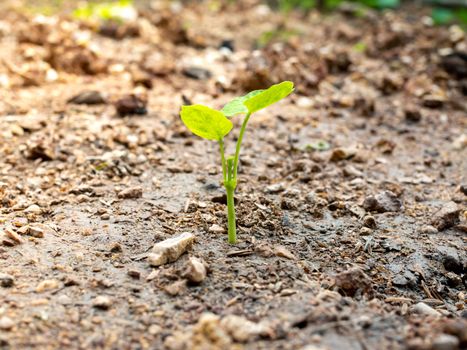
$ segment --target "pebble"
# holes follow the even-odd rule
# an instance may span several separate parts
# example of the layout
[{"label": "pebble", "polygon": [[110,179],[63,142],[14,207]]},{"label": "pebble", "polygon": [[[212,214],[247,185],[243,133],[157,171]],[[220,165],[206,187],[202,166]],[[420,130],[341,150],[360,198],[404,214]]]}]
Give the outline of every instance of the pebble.
[{"label": "pebble", "polygon": [[432,343],[432,350],[455,350],[459,349],[459,342],[458,338],[452,335],[446,334],[441,334],[434,339]]},{"label": "pebble", "polygon": [[373,229],[377,228],[377,224],[375,219],[374,217],[370,215],[366,215],[363,219],[363,225],[368,228],[373,228]]},{"label": "pebble", "polygon": [[266,193],[273,194],[279,193],[283,191],[285,189],[283,184],[281,183],[276,183],[278,184],[273,184],[266,187],[265,189]]},{"label": "pebble", "polygon": [[89,90],[91,91],[84,91],[74,96],[67,101],[67,103],[76,104],[94,105],[99,104],[104,104],[106,101],[102,94],[98,91],[94,90]]},{"label": "pebble", "polygon": [[457,225],[460,221],[459,215],[460,213],[460,209],[455,202],[451,202],[453,201],[447,203],[439,210],[435,213],[431,224],[440,231],[451,227]]},{"label": "pebble", "polygon": [[188,262],[186,268],[186,270],[184,274],[184,277],[188,279],[190,282],[195,283],[200,283],[205,280],[205,279],[207,275],[207,271],[206,267],[204,263],[201,259],[195,257],[191,257]]},{"label": "pebble", "polygon": [[0,318],[0,330],[10,331],[15,325],[14,321],[10,318],[6,316],[4,316]]},{"label": "pebble", "polygon": [[54,279],[49,279],[51,280],[46,280],[42,281],[37,285],[36,290],[37,293],[40,293],[51,290],[56,289],[59,287],[59,283],[58,281]]},{"label": "pebble", "polygon": [[402,202],[393,192],[389,191],[384,191],[375,196],[370,196],[366,198],[363,203],[363,207],[368,211],[375,211],[380,213],[387,212],[396,212],[401,210],[402,206]]},{"label": "pebble", "polygon": [[34,204],[32,205],[31,205],[24,210],[25,213],[34,214],[40,214],[42,211],[39,205]]},{"label": "pebble", "polygon": [[225,233],[225,229],[221,226],[217,224],[214,224],[209,227],[209,232],[214,233],[218,233],[220,234]]},{"label": "pebble", "polygon": [[435,227],[431,225],[423,225],[420,231],[423,234],[434,234],[438,233],[438,229]]},{"label": "pebble", "polygon": [[221,327],[230,335],[233,340],[239,342],[244,343],[257,337],[263,335],[267,335],[270,331],[268,326],[261,323],[257,323],[250,321],[244,317],[235,315],[228,315],[222,319],[220,323]]},{"label": "pebble", "polygon": [[12,240],[13,241],[17,244],[23,243],[21,238],[16,232],[11,229],[8,228],[4,230],[5,236]]},{"label": "pebble", "polygon": [[44,231],[43,229],[36,226],[29,226],[28,234],[31,236],[38,238],[43,238],[44,236]]},{"label": "pebble", "polygon": [[194,235],[188,232],[184,232],[184,233],[155,244],[152,250],[147,259],[151,266],[158,266],[175,261],[192,246],[194,239]]},{"label": "pebble", "polygon": [[94,308],[97,308],[103,310],[107,310],[111,307],[112,303],[112,300],[107,296],[102,295],[98,296],[94,299],[92,304]]},{"label": "pebble", "polygon": [[350,296],[354,296],[360,291],[364,293],[371,294],[372,292],[372,282],[370,278],[359,268],[355,267],[343,272],[336,275],[335,278],[335,285],[342,294]]},{"label": "pebble", "polygon": [[183,69],[182,73],[187,77],[198,80],[202,80],[209,79],[212,75],[212,73],[208,70],[204,68],[198,67],[193,67],[188,67]]},{"label": "pebble", "polygon": [[129,115],[143,115],[147,114],[147,101],[141,97],[133,94],[127,95],[118,100],[115,104],[116,110],[119,116],[123,117]]},{"label": "pebble", "polygon": [[125,199],[132,199],[141,198],[143,194],[143,190],[142,187],[138,186],[133,187],[129,188],[123,190],[118,193],[118,198]]},{"label": "pebble", "polygon": [[6,288],[12,287],[14,285],[14,281],[15,281],[13,276],[9,274],[4,273],[0,273],[0,286]]},{"label": "pebble", "polygon": [[441,315],[438,311],[434,309],[430,306],[423,302],[418,302],[420,303],[415,304],[412,309],[414,313],[415,313],[427,316],[441,316]]}]

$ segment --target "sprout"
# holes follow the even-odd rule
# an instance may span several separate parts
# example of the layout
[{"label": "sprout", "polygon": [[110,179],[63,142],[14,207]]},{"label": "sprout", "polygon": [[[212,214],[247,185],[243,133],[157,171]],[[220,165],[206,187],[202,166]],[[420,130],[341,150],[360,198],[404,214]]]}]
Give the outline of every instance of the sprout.
[{"label": "sprout", "polygon": [[[227,195],[228,217],[228,241],[232,244],[236,243],[236,221],[234,201],[234,194],[237,184],[237,173],[242,142],[247,124],[252,114],[273,104],[288,96],[294,89],[292,82],[286,81],[279,84],[274,85],[267,89],[252,91],[246,95],[234,99],[228,103],[219,111],[210,108],[202,105],[183,106],[180,114],[182,120],[189,130],[196,135],[205,139],[217,141],[219,145],[222,166],[223,178],[223,184],[226,190]],[[225,156],[224,143],[224,137],[233,129],[233,123],[227,118],[242,114],[245,114],[236,146],[235,154],[227,157]]]}]

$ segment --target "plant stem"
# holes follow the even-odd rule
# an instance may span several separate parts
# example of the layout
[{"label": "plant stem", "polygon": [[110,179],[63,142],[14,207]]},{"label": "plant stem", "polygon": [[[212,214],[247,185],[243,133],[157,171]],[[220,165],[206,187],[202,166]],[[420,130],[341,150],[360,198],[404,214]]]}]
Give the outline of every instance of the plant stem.
[{"label": "plant stem", "polygon": [[230,183],[226,185],[227,198],[228,214],[228,241],[231,245],[236,243],[236,219],[235,214],[234,193],[235,187]]},{"label": "plant stem", "polygon": [[224,144],[223,139],[221,139],[220,138],[219,143],[221,158],[222,166],[224,185],[227,179],[226,165],[224,149]]},{"label": "plant stem", "polygon": [[243,137],[246,127],[248,121],[250,117],[251,113],[247,113],[247,114],[242,124],[238,140],[237,140],[235,156],[234,161],[234,176],[233,178],[236,182],[237,176],[237,171],[241,146],[242,141]]}]

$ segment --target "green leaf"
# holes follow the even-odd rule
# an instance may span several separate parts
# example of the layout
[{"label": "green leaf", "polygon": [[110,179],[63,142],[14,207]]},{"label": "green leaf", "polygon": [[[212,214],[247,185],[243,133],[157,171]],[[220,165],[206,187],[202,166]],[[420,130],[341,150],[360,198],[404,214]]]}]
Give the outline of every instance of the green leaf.
[{"label": "green leaf", "polygon": [[182,106],[180,115],[183,122],[192,133],[205,139],[212,140],[220,140],[232,130],[233,126],[231,121],[227,119],[223,113],[202,105],[192,105],[190,106]]},{"label": "green leaf", "polygon": [[225,116],[230,117],[235,115],[244,113],[248,113],[248,110],[244,103],[246,100],[264,91],[265,90],[254,90],[243,96],[234,98],[234,99],[229,102],[223,107],[221,111]]},{"label": "green leaf", "polygon": [[248,108],[249,113],[253,113],[257,111],[265,108],[279,101],[289,95],[294,89],[294,84],[289,81],[284,81],[284,82],[274,85],[267,89],[262,91],[254,96],[250,97],[244,101],[244,105]]}]

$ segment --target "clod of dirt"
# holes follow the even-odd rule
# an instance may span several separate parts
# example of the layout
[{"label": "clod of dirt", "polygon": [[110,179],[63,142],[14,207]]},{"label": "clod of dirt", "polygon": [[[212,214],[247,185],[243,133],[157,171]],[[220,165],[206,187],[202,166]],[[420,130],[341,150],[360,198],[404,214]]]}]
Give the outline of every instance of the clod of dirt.
[{"label": "clod of dirt", "polygon": [[183,276],[193,283],[201,283],[205,279],[207,275],[207,271],[206,267],[204,263],[201,259],[195,257],[191,257],[188,261],[186,266],[186,270]]},{"label": "clod of dirt", "polygon": [[422,116],[420,110],[415,106],[410,106],[406,108],[404,112],[405,118],[406,121],[410,123],[417,123],[421,121]]},{"label": "clod of dirt", "polygon": [[194,239],[194,234],[187,232],[185,232],[177,236],[168,239],[154,245],[152,252],[147,259],[151,266],[159,266],[168,263],[176,261],[179,257],[189,249],[191,249]]},{"label": "clod of dirt", "polygon": [[402,202],[393,192],[389,191],[385,191],[375,196],[370,196],[366,198],[363,203],[363,207],[368,211],[375,211],[380,213],[387,212],[397,212],[401,210],[402,206]]},{"label": "clod of dirt", "polygon": [[92,303],[93,307],[103,310],[107,310],[111,307],[112,303],[112,300],[107,296],[100,295],[95,298]]},{"label": "clod of dirt", "polygon": [[415,313],[427,316],[441,316],[441,314],[436,310],[427,304],[423,302],[419,302],[412,307],[412,311]]},{"label": "clod of dirt", "polygon": [[4,273],[0,273],[0,286],[4,288],[8,288],[13,286],[15,281],[13,276],[9,274]]},{"label": "clod of dirt", "polygon": [[435,213],[431,224],[439,230],[443,230],[451,227],[457,225],[460,221],[459,215],[460,213],[460,209],[455,202],[452,201],[445,204],[439,211]]},{"label": "clod of dirt", "polygon": [[454,52],[441,58],[441,66],[450,74],[458,79],[461,79],[467,77],[467,53],[463,52]]},{"label": "clod of dirt", "polygon": [[267,336],[271,331],[269,327],[265,324],[252,322],[245,318],[240,316],[234,315],[228,315],[221,320],[220,325],[231,337],[234,341],[244,343],[255,338],[259,336]]},{"label": "clod of dirt", "polygon": [[182,73],[187,77],[198,80],[204,80],[209,79],[212,75],[212,73],[207,69],[199,67],[188,67],[183,69]]},{"label": "clod of dirt", "polygon": [[76,104],[94,105],[106,103],[106,99],[104,97],[100,92],[95,90],[90,90],[92,91],[84,91],[74,96],[67,101],[67,103]]},{"label": "clod of dirt", "polygon": [[459,342],[458,338],[452,335],[446,334],[441,334],[436,337],[433,341],[431,345],[431,349],[434,350],[455,350],[459,349]]},{"label": "clod of dirt", "polygon": [[133,187],[129,188],[123,190],[118,193],[118,198],[125,199],[134,199],[141,198],[143,194],[143,190],[142,187],[138,186]]},{"label": "clod of dirt", "polygon": [[132,94],[123,97],[116,102],[115,105],[116,110],[119,116],[123,117],[129,115],[143,115],[147,114],[147,100],[143,97]]},{"label": "clod of dirt", "polygon": [[357,293],[372,294],[372,281],[360,268],[356,267],[335,275],[335,286],[341,294],[353,297],[357,295]]},{"label": "clod of dirt", "polygon": [[4,316],[0,318],[0,330],[8,331],[12,329],[15,325],[14,321],[10,318],[6,316]]}]

